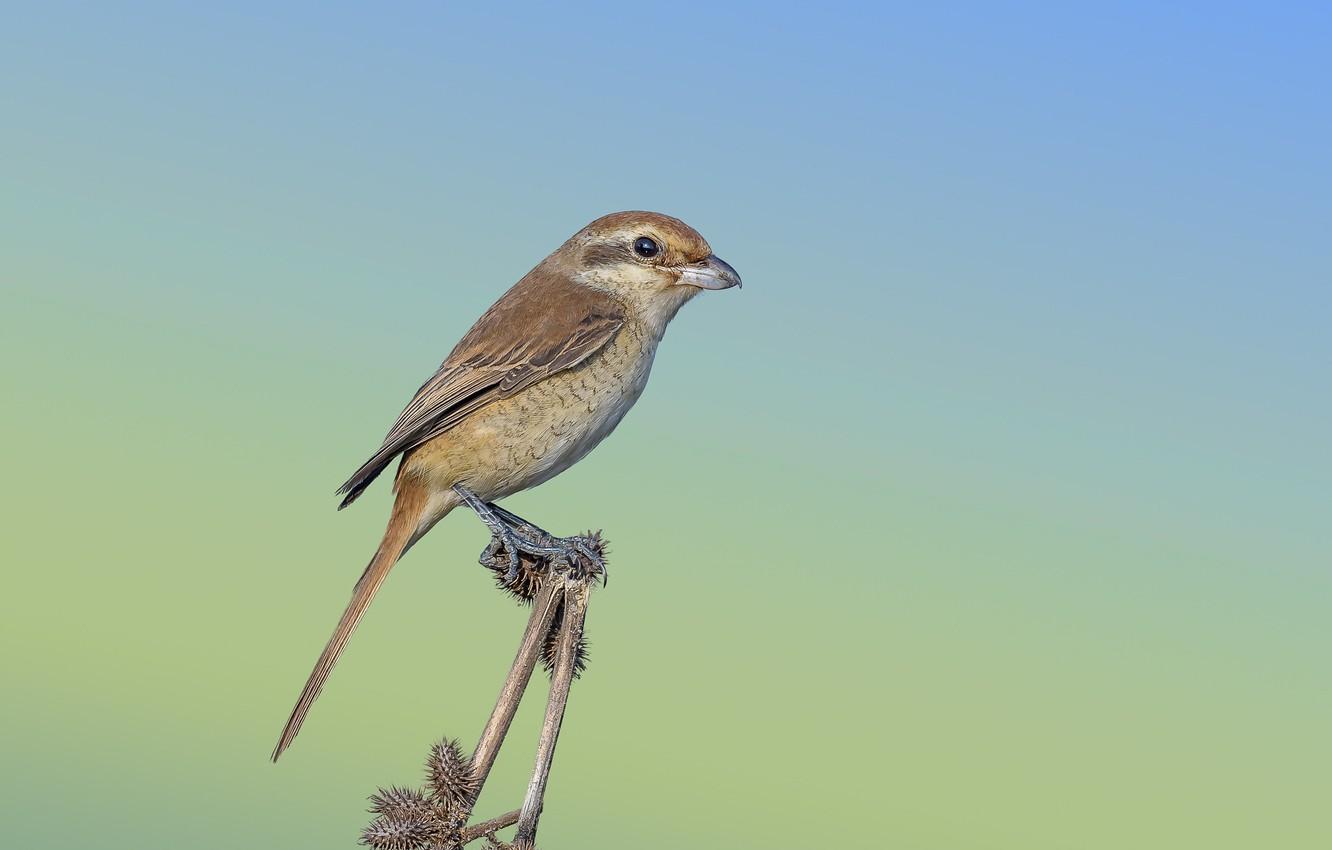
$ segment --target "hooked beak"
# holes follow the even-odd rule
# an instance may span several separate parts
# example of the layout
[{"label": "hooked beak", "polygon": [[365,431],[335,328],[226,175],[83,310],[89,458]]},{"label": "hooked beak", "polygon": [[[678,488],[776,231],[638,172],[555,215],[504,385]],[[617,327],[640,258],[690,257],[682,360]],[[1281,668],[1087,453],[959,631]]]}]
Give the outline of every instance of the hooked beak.
[{"label": "hooked beak", "polygon": [[694,286],[702,289],[717,290],[742,286],[741,279],[736,270],[723,260],[713,254],[702,261],[685,265],[680,267],[680,276],[677,284]]}]

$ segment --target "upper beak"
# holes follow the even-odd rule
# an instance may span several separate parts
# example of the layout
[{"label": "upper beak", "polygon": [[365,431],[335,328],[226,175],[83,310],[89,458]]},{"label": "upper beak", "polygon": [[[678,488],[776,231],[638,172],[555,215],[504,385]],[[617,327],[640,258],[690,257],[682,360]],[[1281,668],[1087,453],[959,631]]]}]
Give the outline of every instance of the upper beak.
[{"label": "upper beak", "polygon": [[710,290],[719,290],[742,285],[740,277],[736,270],[723,260],[713,254],[701,261],[682,266],[678,284],[684,284]]}]

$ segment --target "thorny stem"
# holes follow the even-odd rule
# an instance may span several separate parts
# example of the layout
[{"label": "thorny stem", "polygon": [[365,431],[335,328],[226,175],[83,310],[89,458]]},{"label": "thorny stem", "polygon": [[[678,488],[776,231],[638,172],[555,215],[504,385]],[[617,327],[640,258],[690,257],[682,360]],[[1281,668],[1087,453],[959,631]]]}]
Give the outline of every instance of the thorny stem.
[{"label": "thorny stem", "polygon": [[[533,850],[537,827],[557,741],[577,665],[579,642],[582,636],[591,589],[589,573],[557,570],[548,558],[532,604],[532,609],[517,651],[493,709],[472,756],[468,809],[461,813],[463,822],[469,818],[503,744],[539,657],[548,639],[555,618],[563,608],[546,711],[537,750],[536,762],[522,808],[457,830],[452,847],[459,847],[488,836],[496,845],[517,850]],[[489,506],[505,525],[541,540],[558,541],[554,536],[527,521],[496,506]],[[517,824],[515,840],[511,845],[499,840],[494,833]],[[553,554],[563,552],[564,548],[551,546]]]},{"label": "thorny stem", "polygon": [[494,708],[478,742],[472,758],[474,780],[478,795],[488,776],[513,719],[537,661],[543,644],[559,605],[557,594],[561,593],[560,582],[551,579],[544,581],[532,605],[532,611],[517,652]]},{"label": "thorny stem", "polygon": [[563,584],[564,609],[555,665],[552,675],[550,692],[538,746],[534,771],[518,820],[514,843],[515,850],[532,850],[555,749],[567,703],[574,672],[577,640],[582,634],[590,588],[586,582],[568,583],[556,580],[552,575],[547,584]]}]

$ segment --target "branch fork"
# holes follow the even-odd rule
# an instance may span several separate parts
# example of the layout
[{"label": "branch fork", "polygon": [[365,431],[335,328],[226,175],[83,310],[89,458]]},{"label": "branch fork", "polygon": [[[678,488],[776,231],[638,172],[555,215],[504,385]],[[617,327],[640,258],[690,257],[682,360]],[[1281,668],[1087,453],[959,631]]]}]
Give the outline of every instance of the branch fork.
[{"label": "branch fork", "polygon": [[[492,528],[492,538],[479,561],[493,572],[499,587],[532,607],[517,651],[493,709],[470,758],[465,757],[456,742],[446,739],[434,745],[426,764],[427,782],[424,791],[392,787],[372,795],[370,811],[378,817],[362,832],[361,843],[379,850],[455,850],[483,838],[488,848],[533,850],[555,749],[573,681],[586,664],[584,625],[593,582],[605,576],[606,543],[599,533],[560,539],[502,508],[486,503],[484,507],[505,529]],[[472,810],[488,778],[538,661],[544,661],[552,677],[533,770],[521,808],[471,825]],[[517,552],[516,564],[505,543],[518,539],[540,543]],[[499,839],[495,833],[516,825],[512,843]]]}]

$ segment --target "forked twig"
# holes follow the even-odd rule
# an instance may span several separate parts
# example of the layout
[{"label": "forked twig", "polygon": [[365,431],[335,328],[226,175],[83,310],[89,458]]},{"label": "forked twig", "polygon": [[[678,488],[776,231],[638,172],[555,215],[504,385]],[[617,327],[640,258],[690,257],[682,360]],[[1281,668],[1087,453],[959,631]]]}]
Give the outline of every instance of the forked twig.
[{"label": "forked twig", "polygon": [[550,692],[538,746],[533,776],[530,780],[517,826],[514,845],[517,850],[530,850],[533,846],[546,788],[575,670],[577,644],[582,635],[590,589],[586,581],[566,585],[563,590],[563,615]]},{"label": "forked twig", "polygon": [[561,589],[557,581],[546,581],[542,586],[533,602],[532,610],[518,650],[491,714],[478,742],[472,758],[473,774],[478,790],[485,783],[518,708],[540,654],[541,649],[560,604]]},{"label": "forked twig", "polygon": [[[583,632],[593,580],[599,571],[604,576],[605,542],[598,533],[575,539],[597,558],[595,564],[582,562],[562,540],[510,512],[487,505],[506,527],[561,553],[562,557],[524,551],[515,576],[499,534],[494,534],[480,561],[494,572],[500,587],[533,605],[518,648],[493,709],[470,759],[464,758],[455,742],[445,739],[433,747],[427,763],[427,788],[423,791],[401,788],[382,789],[371,798],[373,813],[379,816],[362,832],[362,842],[379,850],[454,850],[483,837],[493,847],[532,850],[559,733],[567,706],[571,685],[585,664]],[[505,740],[535,666],[544,653],[551,672],[551,685],[534,768],[521,809],[468,826],[472,811]],[[516,824],[516,837],[511,845],[500,840],[495,833]]]}]

